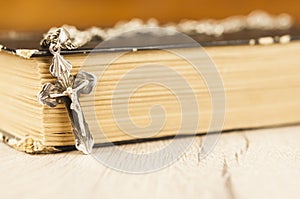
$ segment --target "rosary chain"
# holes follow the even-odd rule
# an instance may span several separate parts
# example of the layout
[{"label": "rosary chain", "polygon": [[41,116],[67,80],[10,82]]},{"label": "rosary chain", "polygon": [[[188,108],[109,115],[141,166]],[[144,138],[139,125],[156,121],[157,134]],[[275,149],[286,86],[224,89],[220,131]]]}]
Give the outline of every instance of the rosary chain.
[{"label": "rosary chain", "polygon": [[91,28],[84,30],[78,30],[75,26],[66,25],[62,26],[69,34],[68,38],[64,41],[59,41],[60,29],[55,27],[50,29],[41,42],[41,47],[48,47],[52,44],[57,47],[70,50],[78,48],[89,42],[95,37],[101,38],[103,41],[118,35],[124,32],[135,31],[144,28],[155,28],[160,27],[173,30],[169,32],[174,34],[174,30],[186,34],[205,34],[205,35],[218,37],[228,33],[234,33],[243,30],[251,30],[255,29],[270,30],[283,30],[291,28],[293,25],[293,20],[291,16],[287,14],[271,15],[263,11],[255,11],[246,16],[234,16],[219,20],[208,19],[204,20],[184,20],[178,23],[171,23],[163,25],[160,25],[156,19],[149,19],[146,23],[139,19],[133,19],[127,22],[119,22],[114,27],[110,28],[91,27]]}]

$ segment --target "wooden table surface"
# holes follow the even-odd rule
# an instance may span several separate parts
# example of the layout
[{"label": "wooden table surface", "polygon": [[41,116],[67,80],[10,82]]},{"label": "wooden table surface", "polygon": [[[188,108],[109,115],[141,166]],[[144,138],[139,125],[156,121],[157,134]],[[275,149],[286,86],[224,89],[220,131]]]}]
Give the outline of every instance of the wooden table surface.
[{"label": "wooden table surface", "polygon": [[[300,126],[236,132],[222,134],[218,144],[210,155],[204,159],[199,161],[198,154],[202,138],[199,136],[189,150],[174,164],[156,172],[145,174],[130,174],[113,170],[102,165],[91,156],[81,155],[78,151],[47,155],[30,155],[16,151],[1,143],[0,148],[0,190],[1,198],[104,198],[128,198],[132,199],[161,198],[249,198],[300,198]],[[137,149],[150,143],[141,143],[133,146]],[[167,141],[157,141],[149,145],[155,146]],[[125,148],[133,147],[128,144]]]}]

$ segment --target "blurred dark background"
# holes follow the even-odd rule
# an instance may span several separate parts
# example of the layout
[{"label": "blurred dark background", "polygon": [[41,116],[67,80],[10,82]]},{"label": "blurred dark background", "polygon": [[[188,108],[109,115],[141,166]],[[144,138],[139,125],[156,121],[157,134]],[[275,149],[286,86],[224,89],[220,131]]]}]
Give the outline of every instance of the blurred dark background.
[{"label": "blurred dark background", "polygon": [[59,26],[65,24],[75,25],[80,28],[84,28],[92,26],[111,26],[120,20],[128,20],[136,17],[146,19],[153,17],[157,18],[161,22],[176,22],[184,18],[194,19],[209,18],[223,18],[228,16],[241,14],[245,15],[254,10],[261,9],[273,14],[286,13],[291,14],[299,23],[300,17],[300,0],[206,0],[110,0],[87,0],[83,1],[73,0],[53,0],[49,1],[35,0],[9,0],[9,1],[0,1],[1,11],[0,30],[20,30],[24,31],[45,30],[52,26]]}]

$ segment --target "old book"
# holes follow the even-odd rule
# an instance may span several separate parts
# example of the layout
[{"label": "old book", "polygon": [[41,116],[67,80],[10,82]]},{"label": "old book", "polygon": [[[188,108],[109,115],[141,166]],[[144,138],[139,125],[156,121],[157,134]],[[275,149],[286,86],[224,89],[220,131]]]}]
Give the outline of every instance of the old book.
[{"label": "old book", "polygon": [[[124,43],[117,42],[118,46],[103,46],[92,51],[99,40],[95,39],[81,48],[71,51],[62,51],[63,56],[72,63],[74,75],[78,72],[83,65],[85,70],[96,73],[107,67],[99,79],[93,95],[80,96],[80,100],[92,133],[95,139],[96,146],[110,142],[118,142],[174,136],[180,127],[182,113],[180,103],[172,91],[160,85],[151,84],[143,85],[133,92],[131,86],[140,80],[149,78],[149,74],[154,75],[156,79],[163,79],[175,85],[180,95],[189,98],[191,94],[185,91],[184,87],[180,87],[180,81],[167,73],[163,73],[158,66],[166,66],[177,71],[192,87],[200,112],[194,113],[192,107],[185,117],[193,117],[193,113],[199,115],[196,133],[205,133],[209,130],[213,110],[210,89],[203,78],[195,73],[186,60],[162,48],[182,52],[203,65],[202,73],[209,73],[210,69],[206,67],[207,57],[202,58],[191,44],[185,43],[179,43],[170,36],[160,36],[149,43],[135,45],[136,38],[126,38]],[[299,58],[300,44],[298,40],[300,33],[298,28],[293,27],[285,30],[245,30],[234,33],[226,34],[220,37],[213,37],[199,34],[191,35],[195,40],[204,46],[204,50],[215,65],[223,82],[225,94],[225,117],[223,131],[241,129],[293,124],[300,122],[299,114],[300,110],[300,75]],[[43,34],[13,33],[1,33],[0,71],[0,128],[3,141],[16,149],[30,153],[39,153],[56,152],[73,148],[74,142],[70,121],[63,103],[54,109],[37,103],[37,93],[41,90],[43,83],[55,81],[49,72],[49,66],[52,58],[47,49],[38,46]],[[116,88],[124,75],[140,65],[151,65],[123,81],[128,85],[121,85],[116,93]],[[126,130],[131,129],[133,124],[142,129],[136,134],[132,135]],[[164,108],[164,112],[158,111],[150,111],[157,103]],[[162,126],[151,126],[152,121],[165,120]],[[115,117],[122,123],[122,129],[118,124]],[[116,59],[113,58],[121,52],[125,52]],[[98,62],[88,62],[89,58]],[[128,112],[123,110],[128,104]],[[188,134],[193,132],[183,132]]]}]

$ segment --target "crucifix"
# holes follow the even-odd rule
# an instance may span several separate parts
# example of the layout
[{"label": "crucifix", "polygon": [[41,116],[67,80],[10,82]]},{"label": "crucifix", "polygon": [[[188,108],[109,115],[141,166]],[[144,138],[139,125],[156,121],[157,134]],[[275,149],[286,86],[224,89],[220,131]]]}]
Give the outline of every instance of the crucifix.
[{"label": "crucifix", "polygon": [[80,71],[75,77],[69,73],[72,69],[71,63],[64,59],[60,53],[61,49],[72,49],[74,46],[71,41],[68,33],[64,28],[60,28],[48,35],[44,41],[43,39],[43,45],[49,46],[49,50],[53,56],[52,63],[49,70],[53,77],[57,78],[54,84],[50,83],[44,84],[42,89],[38,95],[38,101],[42,104],[47,105],[50,107],[55,107],[59,103],[64,103],[67,109],[70,120],[72,125],[76,148],[86,154],[90,154],[93,148],[94,142],[80,105],[79,98],[80,94],[90,94],[96,84],[96,78],[93,74],[82,71]]}]

